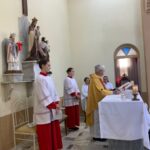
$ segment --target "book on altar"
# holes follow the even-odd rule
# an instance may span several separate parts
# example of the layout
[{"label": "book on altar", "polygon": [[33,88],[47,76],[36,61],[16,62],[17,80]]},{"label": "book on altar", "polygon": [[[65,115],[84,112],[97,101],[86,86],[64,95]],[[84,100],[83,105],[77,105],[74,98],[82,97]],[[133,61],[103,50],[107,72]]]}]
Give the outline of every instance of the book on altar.
[{"label": "book on altar", "polygon": [[130,88],[134,85],[134,81],[129,81],[131,82],[128,82],[124,84],[117,88],[118,90],[122,91]]}]

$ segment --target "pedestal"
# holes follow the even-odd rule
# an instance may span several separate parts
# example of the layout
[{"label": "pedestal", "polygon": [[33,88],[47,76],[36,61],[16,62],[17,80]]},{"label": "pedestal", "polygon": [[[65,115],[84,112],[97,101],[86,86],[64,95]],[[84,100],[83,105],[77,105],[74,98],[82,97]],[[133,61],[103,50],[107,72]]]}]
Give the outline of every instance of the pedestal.
[{"label": "pedestal", "polygon": [[3,75],[4,81],[11,82],[18,82],[23,81],[23,73],[7,73],[9,74],[5,74]]},{"label": "pedestal", "polygon": [[24,75],[23,80],[27,81],[31,81],[35,80],[36,76],[39,74],[40,70],[39,66],[37,62],[38,61],[23,61],[22,64],[22,68]]},{"label": "pedestal", "polygon": [[16,85],[19,84],[25,84],[26,86],[27,97],[28,97],[32,96],[33,90],[33,82],[29,81],[5,81],[1,82],[1,85],[3,85],[4,91],[5,102],[6,101],[7,101],[11,99],[11,96],[14,90]]}]

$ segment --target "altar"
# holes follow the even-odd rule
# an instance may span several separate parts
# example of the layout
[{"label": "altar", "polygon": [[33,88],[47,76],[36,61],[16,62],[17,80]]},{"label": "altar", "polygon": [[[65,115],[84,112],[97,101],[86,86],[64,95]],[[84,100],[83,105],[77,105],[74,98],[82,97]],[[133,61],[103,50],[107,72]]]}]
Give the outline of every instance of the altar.
[{"label": "altar", "polygon": [[146,105],[143,101],[140,95],[138,95],[138,101],[133,101],[130,99],[123,99],[122,100],[121,95],[110,95],[105,97],[102,101],[100,101],[98,105],[99,109],[100,130],[100,134],[101,138],[104,138],[109,139],[109,148],[112,150],[143,150],[145,146],[145,148],[150,149],[149,137],[148,133],[150,125],[149,113],[148,113]]}]

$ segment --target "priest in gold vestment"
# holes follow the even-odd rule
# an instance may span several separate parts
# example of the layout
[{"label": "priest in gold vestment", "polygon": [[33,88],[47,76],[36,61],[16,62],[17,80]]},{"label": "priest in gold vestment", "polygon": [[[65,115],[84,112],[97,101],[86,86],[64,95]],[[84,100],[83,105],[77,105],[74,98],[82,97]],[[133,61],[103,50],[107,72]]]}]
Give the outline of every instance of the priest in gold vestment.
[{"label": "priest in gold vestment", "polygon": [[104,83],[103,84],[104,67],[101,65],[96,65],[95,68],[95,73],[91,75],[90,76],[90,81],[88,93],[87,105],[86,114],[87,119],[86,122],[89,127],[90,127],[90,131],[91,135],[92,136],[94,140],[100,140],[101,142],[100,135],[99,117],[98,106],[98,102],[102,100],[106,95],[110,95],[114,93],[113,92],[109,90],[106,89]]}]

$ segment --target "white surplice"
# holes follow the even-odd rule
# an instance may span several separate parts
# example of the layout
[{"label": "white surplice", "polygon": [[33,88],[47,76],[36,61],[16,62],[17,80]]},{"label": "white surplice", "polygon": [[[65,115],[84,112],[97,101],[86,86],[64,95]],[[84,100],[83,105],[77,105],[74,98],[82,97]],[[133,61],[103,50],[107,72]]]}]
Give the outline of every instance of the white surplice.
[{"label": "white surplice", "polygon": [[79,104],[79,100],[75,97],[71,96],[71,93],[80,93],[76,80],[74,78],[66,77],[64,81],[64,105],[65,107],[70,106],[80,105]]},{"label": "white surplice", "polygon": [[35,123],[38,124],[43,124],[52,123],[50,122],[56,120],[55,116],[54,118],[54,113],[55,109],[51,110],[48,109],[47,106],[52,103],[55,102],[59,101],[60,99],[57,93],[54,82],[51,76],[44,76],[40,74],[36,79],[35,82],[35,92],[34,109],[34,115]]},{"label": "white surplice", "polygon": [[109,82],[105,83],[105,85],[106,89],[110,90],[114,89],[114,87],[112,83],[110,82]]},{"label": "white surplice", "polygon": [[86,109],[86,104],[88,93],[88,85],[87,84],[83,84],[82,87],[81,94],[81,98],[82,110],[85,111]]}]

